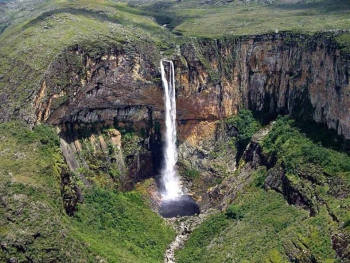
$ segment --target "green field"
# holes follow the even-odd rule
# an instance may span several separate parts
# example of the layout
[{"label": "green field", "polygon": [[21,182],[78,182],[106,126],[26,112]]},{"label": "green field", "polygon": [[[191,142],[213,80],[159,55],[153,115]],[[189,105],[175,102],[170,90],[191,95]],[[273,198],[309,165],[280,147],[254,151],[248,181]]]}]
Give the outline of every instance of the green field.
[{"label": "green field", "polygon": [[290,31],[308,33],[341,29],[348,30],[350,26],[350,21],[349,17],[350,9],[350,5],[349,1],[343,0],[317,0],[298,3],[289,3],[289,1],[270,1],[271,4],[263,3],[236,1],[229,2],[221,1],[204,1],[186,0],[184,1],[171,1],[163,3],[161,1],[142,7],[147,10],[160,10],[172,17],[172,21],[169,26],[179,33],[188,36],[213,37],[219,37],[225,35],[249,35],[285,31]]}]

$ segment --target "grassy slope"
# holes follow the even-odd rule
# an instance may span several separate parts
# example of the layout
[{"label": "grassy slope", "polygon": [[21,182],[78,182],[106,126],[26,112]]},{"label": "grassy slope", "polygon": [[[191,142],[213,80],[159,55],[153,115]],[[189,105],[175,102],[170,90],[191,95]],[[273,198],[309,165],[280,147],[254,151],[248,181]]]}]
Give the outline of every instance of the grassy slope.
[{"label": "grassy slope", "polygon": [[[183,250],[180,250],[177,255],[180,263],[202,262],[289,262],[285,249],[293,243],[300,245],[308,255],[312,254],[321,262],[335,262],[335,253],[332,249],[332,245],[329,235],[330,228],[333,223],[324,207],[316,217],[309,218],[306,212],[301,209],[288,205],[282,196],[273,191],[266,191],[251,185],[236,201],[234,207],[241,214],[242,219],[233,219],[227,218],[222,215],[225,225],[217,232],[207,235],[207,229],[212,229],[214,222],[210,221],[214,219],[217,221],[215,217],[206,222],[197,229],[193,234]],[[207,242],[199,244],[199,240],[205,240]]]},{"label": "grassy slope", "polygon": [[161,27],[153,21],[153,17],[147,17],[139,10],[128,7],[124,4],[120,3],[113,3],[102,1],[62,1],[50,1],[47,7],[42,7],[41,10],[50,10],[40,16],[31,20],[23,22],[13,28],[6,30],[0,38],[2,44],[0,51],[3,54],[11,58],[16,58],[26,63],[33,68],[39,70],[45,70],[49,64],[63,49],[75,44],[79,44],[90,43],[98,41],[101,48],[104,48],[104,42],[121,43],[138,39],[145,41],[160,42],[164,39],[157,39],[162,37],[164,33]]},{"label": "grassy slope", "polygon": [[139,194],[135,192],[131,192],[123,194],[117,194],[107,190],[95,189],[85,195],[85,204],[80,206],[79,210],[71,222],[74,234],[78,240],[82,240],[89,245],[91,250],[96,254],[101,256],[109,262],[141,262],[162,262],[164,251],[173,238],[173,231],[165,224],[164,220],[159,217],[149,210],[145,205]]},{"label": "grassy slope", "polygon": [[276,1],[272,4],[253,3],[245,4],[240,1],[234,1],[230,3],[225,3],[218,1],[210,1],[186,0],[181,2],[177,1],[169,1],[167,5],[163,4],[159,1],[146,7],[151,10],[162,9],[171,16],[175,17],[171,25],[178,31],[187,36],[219,37],[223,35],[244,35],[259,34],[280,31],[290,30],[298,32],[314,32],[338,29],[348,29],[350,24],[349,18],[350,10],[350,3],[345,0],[323,0],[307,1],[303,3],[285,3],[288,1]]},{"label": "grassy slope", "polygon": [[[37,132],[32,132],[19,123],[7,123],[0,125],[1,134],[0,155],[1,204],[0,209],[0,239],[5,249],[0,250],[0,261],[4,262],[12,256],[22,262],[28,257],[44,260],[58,258],[62,260],[67,259],[63,250],[72,251],[74,256],[80,259],[85,248],[82,243],[71,238],[69,229],[63,221],[62,211],[60,202],[59,167],[64,165],[58,150],[58,141],[52,130],[37,128]],[[40,143],[40,138],[44,143]],[[26,251],[24,255],[21,251]]]},{"label": "grassy slope", "polygon": [[109,262],[161,262],[166,248],[173,238],[173,232],[169,227],[165,226],[164,221],[148,209],[138,193],[118,194],[111,190],[96,189],[84,189],[85,201],[79,208],[79,212],[73,217],[69,217],[64,213],[60,191],[60,170],[65,168],[58,145],[58,137],[52,129],[44,126],[38,126],[33,132],[18,123],[0,124],[0,190],[1,194],[0,203],[0,238],[1,242],[0,261],[3,262],[12,257],[22,262],[30,258],[36,262],[49,262],[53,260],[60,262],[96,262],[97,258],[105,259]]},{"label": "grassy slope", "polygon": [[[180,263],[202,262],[289,262],[288,255],[298,247],[302,252],[293,252],[299,255],[300,262],[310,262],[305,259],[314,257],[317,262],[336,262],[336,256],[331,243],[331,233],[345,232],[349,235],[350,212],[348,208],[350,198],[346,195],[336,198],[337,193],[345,190],[333,189],[333,187],[347,188],[350,182],[350,159],[348,155],[331,150],[314,143],[299,132],[289,120],[281,119],[275,124],[273,129],[264,141],[263,148],[267,154],[276,154],[278,164],[282,163],[286,166],[287,177],[292,183],[292,185],[313,201],[313,205],[317,212],[315,216],[310,217],[306,211],[300,208],[288,205],[282,195],[272,190],[266,191],[261,188],[261,182],[265,179],[267,172],[265,166],[254,173],[254,183],[247,187],[226,212],[209,219],[196,229],[183,250],[178,251],[177,256]],[[323,173],[309,173],[310,178],[301,177],[299,171],[308,171],[310,164],[319,168]],[[336,217],[339,222],[333,221],[327,209]],[[332,185],[330,181],[337,181],[339,185]],[[217,227],[217,222],[221,222],[220,227]],[[311,183],[312,179],[318,183]],[[211,231],[214,227],[215,231]]]}]

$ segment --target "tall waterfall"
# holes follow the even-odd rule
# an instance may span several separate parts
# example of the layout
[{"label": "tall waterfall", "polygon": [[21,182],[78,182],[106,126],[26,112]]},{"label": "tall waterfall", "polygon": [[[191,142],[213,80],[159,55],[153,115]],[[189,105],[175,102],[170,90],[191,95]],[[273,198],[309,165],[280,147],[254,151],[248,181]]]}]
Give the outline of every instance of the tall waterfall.
[{"label": "tall waterfall", "polygon": [[[179,177],[176,170],[175,166],[177,162],[176,135],[176,110],[175,89],[174,66],[172,61],[163,60],[160,62],[162,79],[164,90],[165,118],[166,129],[165,134],[164,163],[164,166],[162,170],[161,175],[163,182],[164,186],[164,190],[162,194],[163,199],[174,199],[182,194]],[[166,72],[163,63],[168,63],[169,67],[168,74]]]}]

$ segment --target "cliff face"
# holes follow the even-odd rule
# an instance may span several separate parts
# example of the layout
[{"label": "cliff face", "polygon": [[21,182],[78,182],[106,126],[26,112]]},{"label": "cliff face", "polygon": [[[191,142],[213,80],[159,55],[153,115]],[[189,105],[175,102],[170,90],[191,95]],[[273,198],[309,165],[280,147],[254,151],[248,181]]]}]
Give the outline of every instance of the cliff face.
[{"label": "cliff face", "polygon": [[[239,108],[247,108],[269,120],[280,114],[289,114],[293,116],[326,124],[328,128],[337,130],[338,134],[350,139],[349,108],[350,104],[349,67],[348,57],[341,55],[339,47],[329,36],[321,35],[312,37],[301,35],[276,34],[225,40],[193,40],[191,44],[183,44],[174,59],[176,69],[178,118],[182,127],[185,122],[205,121],[211,122],[236,114]],[[97,58],[91,59],[87,52],[77,47],[54,63],[46,76],[35,102],[36,113],[38,121],[46,121],[56,125],[67,122],[92,122],[119,119],[128,120],[139,123],[148,118],[151,110],[153,120],[162,121],[163,102],[157,51],[151,46],[145,46],[143,50],[130,51],[111,47],[109,54],[101,54]],[[180,131],[180,137],[185,135]]]},{"label": "cliff face", "polygon": [[[271,34],[260,36],[244,37],[233,39],[212,40],[194,39],[176,48],[176,54],[173,58],[176,70],[178,134],[180,146],[180,168],[199,170],[210,177],[221,176],[235,169],[235,160],[225,160],[214,152],[231,149],[227,144],[223,146],[216,143],[219,137],[222,141],[235,131],[217,121],[236,114],[240,108],[248,108],[265,121],[270,121],[280,114],[287,114],[304,121],[312,121],[323,124],[345,138],[350,139],[350,112],[349,59],[346,55],[342,55],[338,45],[330,36],[324,35],[311,36],[284,34]],[[146,149],[147,157],[143,163],[161,162],[161,140],[160,135],[163,128],[163,104],[158,52],[153,46],[146,44],[132,48],[111,48],[109,52],[92,57],[89,52],[77,46],[68,51],[52,64],[44,78],[34,103],[37,121],[61,126],[64,134],[66,126],[72,127],[69,137],[72,144],[81,138],[79,129],[89,127],[94,136],[98,135],[95,128],[99,126],[131,130],[141,138],[137,144],[140,149]],[[143,161],[133,159],[138,169],[133,169],[134,176],[143,169],[139,164]],[[157,174],[158,166],[151,171]]]},{"label": "cliff face", "polygon": [[178,71],[179,92],[178,101],[180,119],[193,118],[224,118],[236,113],[239,108],[247,108],[258,114],[264,115],[265,120],[273,119],[277,114],[289,114],[295,117],[326,124],[328,128],[337,130],[338,134],[350,138],[349,114],[348,110],[350,101],[349,70],[349,59],[340,54],[340,50],[334,42],[325,36],[306,37],[277,34],[240,39],[233,41],[200,41],[192,45],[182,46],[182,55],[185,60],[178,61]]},{"label": "cliff face", "polygon": [[[239,154],[233,138],[238,135],[238,128],[225,119],[237,114],[239,110],[247,108],[267,122],[274,119],[278,114],[288,114],[301,120],[318,122],[337,132],[339,136],[350,139],[350,114],[349,57],[342,54],[336,42],[324,35],[308,37],[279,34],[232,39],[214,40],[192,40],[178,47],[173,58],[176,72],[179,163],[178,168],[186,187],[190,189],[203,210],[212,206],[226,209],[246,186],[254,182],[257,171],[265,171],[266,178],[260,182],[266,189],[273,189],[284,196],[290,204],[301,206],[309,212],[310,218],[321,213],[333,226],[325,235],[340,258],[349,257],[349,237],[341,228],[347,227],[348,221],[343,221],[343,211],[347,204],[342,204],[349,186],[335,180],[317,181],[318,176],[331,177],[312,165],[294,171],[302,180],[296,182],[288,175],[283,163],[276,163],[275,156],[270,157],[263,154],[260,143],[262,138],[254,138],[243,155],[242,162],[237,165]],[[78,203],[84,201],[81,189],[83,183],[86,188],[96,185],[107,188],[128,190],[141,180],[159,174],[162,158],[162,137],[164,126],[164,113],[163,93],[159,65],[159,50],[147,43],[137,46],[111,47],[108,52],[94,53],[79,46],[67,50],[51,64],[38,88],[31,111],[22,110],[31,119],[52,124],[59,128],[61,150],[72,173],[65,169],[61,173],[60,191],[67,214],[75,214]],[[291,260],[314,262],[311,256],[305,254],[304,243],[295,236],[284,243],[286,254]],[[335,203],[324,202],[327,192],[334,197]],[[309,229],[307,221],[304,229]],[[262,137],[269,131],[263,131]],[[33,119],[31,112],[36,112]]]}]

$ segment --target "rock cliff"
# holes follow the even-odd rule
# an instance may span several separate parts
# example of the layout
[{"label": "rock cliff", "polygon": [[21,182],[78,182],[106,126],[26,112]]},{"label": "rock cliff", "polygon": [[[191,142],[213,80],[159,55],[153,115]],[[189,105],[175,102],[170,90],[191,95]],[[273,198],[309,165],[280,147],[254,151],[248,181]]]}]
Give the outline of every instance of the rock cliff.
[{"label": "rock cliff", "polygon": [[[330,129],[335,129],[339,135],[350,138],[349,109],[349,57],[341,52],[340,48],[330,35],[321,34],[312,36],[289,34],[285,33],[215,40],[193,39],[188,43],[178,46],[173,57],[176,69],[178,115],[181,141],[185,140],[189,131],[188,127],[198,122],[207,122],[208,128],[215,121],[236,114],[240,108],[248,108],[268,122],[279,114],[288,114],[301,119],[325,124]],[[141,126],[145,119],[149,119],[151,113],[153,121],[162,121],[163,102],[159,68],[159,55],[154,47],[145,45],[130,51],[124,48],[112,47],[108,53],[92,58],[87,51],[78,46],[65,53],[53,63],[44,78],[34,104],[37,121],[45,121],[57,125],[68,122],[80,122],[89,123],[99,121],[117,120],[130,121]]]},{"label": "rock cliff", "polygon": [[[199,171],[208,175],[209,181],[235,169],[235,159],[226,160],[214,153],[224,150],[233,151],[229,146],[217,143],[219,137],[222,142],[236,131],[220,122],[244,108],[249,109],[266,124],[280,114],[291,116],[302,121],[319,123],[334,131],[342,138],[350,139],[350,114],[349,57],[341,52],[340,47],[331,35],[321,34],[310,36],[281,33],[213,40],[207,39],[191,39],[184,44],[173,47],[174,51],[172,57],[175,64],[177,92],[177,112],[180,156],[179,169]],[[37,122],[47,122],[61,127],[63,135],[71,126],[70,135],[64,135],[72,143],[83,137],[80,130],[90,128],[90,133],[97,137],[96,128],[103,126],[132,131],[141,139],[136,144],[144,152],[130,155],[133,164],[133,178],[141,171],[156,174],[161,160],[161,132],[163,128],[163,101],[159,66],[160,54],[152,44],[140,43],[131,47],[127,46],[111,47],[107,52],[94,54],[80,46],[76,45],[65,52],[52,64],[44,77],[34,103],[34,107]],[[144,169],[149,163],[159,163],[150,169]],[[125,164],[117,166],[123,170]]]}]

